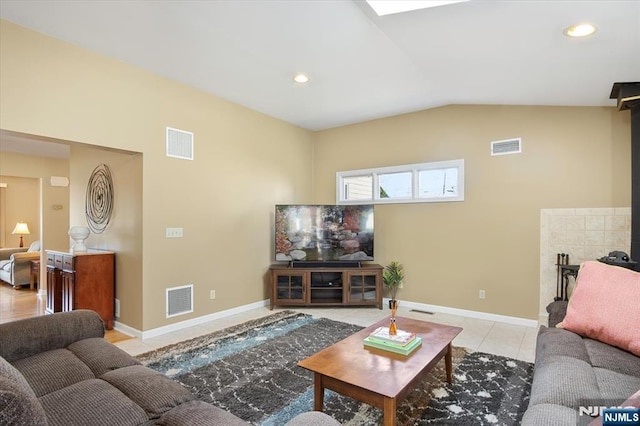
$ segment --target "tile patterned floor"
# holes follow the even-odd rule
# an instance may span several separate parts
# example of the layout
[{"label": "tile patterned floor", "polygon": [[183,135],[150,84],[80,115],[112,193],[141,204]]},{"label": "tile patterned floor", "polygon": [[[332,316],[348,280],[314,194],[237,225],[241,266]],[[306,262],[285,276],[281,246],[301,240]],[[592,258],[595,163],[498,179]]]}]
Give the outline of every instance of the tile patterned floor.
[{"label": "tile patterned floor", "polygon": [[[498,322],[471,318],[442,313],[428,314],[414,311],[400,306],[397,315],[407,317],[461,327],[464,329],[453,342],[454,345],[468,348],[475,351],[480,351],[514,358],[529,362],[534,362],[537,328],[521,326]],[[274,313],[265,306],[224,318],[160,336],[142,340],[138,339],[131,339],[115,343],[122,349],[134,356],[155,349],[202,335],[253,319],[259,318]],[[372,308],[298,308],[290,309],[312,315],[363,326],[367,326],[389,315],[389,311],[385,309],[381,310]]]}]

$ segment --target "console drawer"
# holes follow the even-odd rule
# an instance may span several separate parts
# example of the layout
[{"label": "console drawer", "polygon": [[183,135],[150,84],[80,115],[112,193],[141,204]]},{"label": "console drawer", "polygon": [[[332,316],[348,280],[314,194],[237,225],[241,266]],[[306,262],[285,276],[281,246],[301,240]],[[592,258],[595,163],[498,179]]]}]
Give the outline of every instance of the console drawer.
[{"label": "console drawer", "polygon": [[65,271],[73,272],[75,270],[74,267],[74,257],[71,255],[63,255],[62,265],[62,269]]},{"label": "console drawer", "polygon": [[59,269],[62,269],[63,265],[63,255],[61,254],[54,254],[54,266]]}]

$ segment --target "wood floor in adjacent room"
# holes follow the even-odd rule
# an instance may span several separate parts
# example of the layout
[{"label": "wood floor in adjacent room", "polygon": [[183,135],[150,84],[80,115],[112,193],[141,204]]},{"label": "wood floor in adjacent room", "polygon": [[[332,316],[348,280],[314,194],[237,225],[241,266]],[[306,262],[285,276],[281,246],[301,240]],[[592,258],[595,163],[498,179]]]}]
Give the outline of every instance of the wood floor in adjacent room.
[{"label": "wood floor in adjacent room", "polygon": [[[38,290],[31,290],[27,287],[24,287],[15,289],[10,285],[0,281],[0,324],[37,316],[45,315],[46,299],[46,295],[38,295]],[[106,340],[113,343],[131,339],[132,337],[114,330],[106,330],[105,335]]]}]

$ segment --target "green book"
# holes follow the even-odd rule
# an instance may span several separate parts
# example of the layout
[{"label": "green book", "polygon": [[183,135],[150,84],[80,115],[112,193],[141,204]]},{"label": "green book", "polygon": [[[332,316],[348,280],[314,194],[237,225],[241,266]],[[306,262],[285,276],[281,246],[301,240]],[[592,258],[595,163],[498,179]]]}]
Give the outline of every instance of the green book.
[{"label": "green book", "polygon": [[423,340],[419,337],[416,337],[412,342],[405,346],[400,346],[396,344],[391,343],[382,341],[374,340],[368,337],[363,340],[365,347],[373,348],[391,352],[403,355],[409,355],[414,351],[421,346]]}]

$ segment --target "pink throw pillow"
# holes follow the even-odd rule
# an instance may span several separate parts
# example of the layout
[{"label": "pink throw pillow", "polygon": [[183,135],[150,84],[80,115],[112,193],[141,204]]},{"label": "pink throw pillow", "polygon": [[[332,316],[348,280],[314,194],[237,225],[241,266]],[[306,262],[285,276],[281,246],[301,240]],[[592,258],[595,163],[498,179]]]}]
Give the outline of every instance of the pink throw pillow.
[{"label": "pink throw pillow", "polygon": [[576,333],[620,348],[640,356],[640,273],[621,267],[609,265],[596,261],[587,261],[582,264],[579,271],[574,291],[569,301],[565,318],[556,326]]}]

